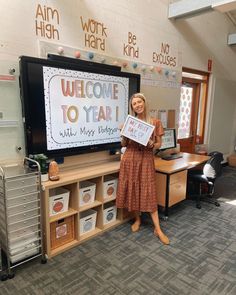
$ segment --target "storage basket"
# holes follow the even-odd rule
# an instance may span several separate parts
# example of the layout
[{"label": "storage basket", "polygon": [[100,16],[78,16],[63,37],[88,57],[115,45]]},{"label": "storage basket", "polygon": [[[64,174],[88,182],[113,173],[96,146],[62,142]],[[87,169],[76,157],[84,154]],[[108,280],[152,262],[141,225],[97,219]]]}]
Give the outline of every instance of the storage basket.
[{"label": "storage basket", "polygon": [[61,219],[50,224],[51,238],[51,248],[54,249],[63,245],[69,242],[74,240],[75,236],[74,229],[74,216],[70,216],[63,219]]},{"label": "storage basket", "polygon": [[96,225],[97,211],[93,210],[94,209],[89,209],[89,210],[82,212],[81,211],[80,218],[80,235],[84,234],[93,230],[94,230]]},{"label": "storage basket", "polygon": [[93,203],[95,199],[96,184],[90,181],[84,181],[80,182],[79,196],[79,200],[80,206],[87,205]]},{"label": "storage basket", "polygon": [[61,187],[57,187],[59,188],[51,189],[49,192],[49,215],[52,216],[68,211],[69,202],[69,198],[70,192],[68,189]]},{"label": "storage basket", "polygon": [[106,224],[110,223],[116,220],[117,212],[117,207],[115,205],[109,206],[104,208],[103,213],[103,223]]},{"label": "storage basket", "polygon": [[104,199],[112,198],[116,197],[117,186],[118,180],[116,177],[110,176],[106,176],[104,177],[103,190],[103,195]]}]

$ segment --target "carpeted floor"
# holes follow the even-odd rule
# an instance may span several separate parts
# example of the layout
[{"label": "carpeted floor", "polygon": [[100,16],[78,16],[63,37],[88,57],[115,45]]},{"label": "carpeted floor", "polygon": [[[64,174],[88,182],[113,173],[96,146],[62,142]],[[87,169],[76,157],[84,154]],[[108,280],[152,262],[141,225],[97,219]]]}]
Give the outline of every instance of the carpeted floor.
[{"label": "carpeted floor", "polygon": [[163,246],[153,234],[153,229],[149,218],[144,214],[144,223],[139,232],[134,234],[130,230],[130,223],[124,224],[112,230],[90,240],[77,247],[50,260],[45,265],[41,265],[39,261],[34,261],[17,268],[15,278],[4,282],[0,282],[0,294],[38,294],[75,294],[84,295],[94,294],[98,295],[123,294],[135,295],[139,294],[182,295],[217,295],[236,294],[236,168],[224,167],[222,176],[216,184],[216,188],[221,204],[221,208],[204,202],[201,210],[196,209],[194,201],[187,200],[174,207],[171,211],[168,221],[161,221],[162,227],[171,240],[171,245]]}]

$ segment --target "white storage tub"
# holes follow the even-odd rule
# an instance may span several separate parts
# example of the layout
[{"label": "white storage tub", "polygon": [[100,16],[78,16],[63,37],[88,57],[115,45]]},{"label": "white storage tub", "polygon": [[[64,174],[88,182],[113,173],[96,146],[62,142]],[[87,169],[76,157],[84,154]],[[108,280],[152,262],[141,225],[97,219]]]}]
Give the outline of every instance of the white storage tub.
[{"label": "white storage tub", "polygon": [[69,199],[70,191],[67,189],[63,187],[57,187],[59,188],[51,189],[49,192],[49,215],[52,216],[56,215],[60,213],[66,212],[68,211],[69,203]]},{"label": "white storage tub", "polygon": [[93,230],[94,230],[96,225],[97,211],[92,209],[90,209],[80,213],[80,235],[84,234]]},{"label": "white storage tub", "polygon": [[103,221],[104,225],[107,224],[108,224],[116,220],[117,212],[117,207],[115,205],[109,206],[105,207],[103,211]]},{"label": "white storage tub", "polygon": [[95,199],[96,185],[96,184],[90,181],[82,181],[81,183],[80,181],[79,198],[79,202],[80,206],[87,205],[93,203]]},{"label": "white storage tub", "polygon": [[117,186],[118,182],[118,178],[110,175],[108,175],[104,177],[103,188],[103,195],[104,199],[107,199],[116,197]]}]

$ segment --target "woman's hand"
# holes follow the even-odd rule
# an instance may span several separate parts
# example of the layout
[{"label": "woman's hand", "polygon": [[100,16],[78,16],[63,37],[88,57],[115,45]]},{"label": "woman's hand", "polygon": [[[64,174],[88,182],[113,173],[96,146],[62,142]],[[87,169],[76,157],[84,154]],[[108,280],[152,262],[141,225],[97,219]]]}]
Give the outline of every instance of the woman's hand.
[{"label": "woman's hand", "polygon": [[148,144],[147,142],[147,147],[151,149],[154,148],[154,144],[155,144],[153,140],[149,139]]},{"label": "woman's hand", "polygon": [[120,131],[121,131],[124,125],[125,124],[120,124],[118,128]]}]

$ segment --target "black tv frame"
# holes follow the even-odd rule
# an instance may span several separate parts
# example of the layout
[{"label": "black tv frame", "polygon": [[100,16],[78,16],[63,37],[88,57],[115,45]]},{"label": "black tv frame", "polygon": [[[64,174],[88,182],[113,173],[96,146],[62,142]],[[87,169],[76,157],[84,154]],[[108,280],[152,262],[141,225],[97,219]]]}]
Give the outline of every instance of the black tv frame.
[{"label": "black tv frame", "polygon": [[21,56],[19,61],[20,69],[20,88],[25,135],[26,155],[43,153],[50,158],[55,158],[73,155],[107,150],[112,152],[121,147],[120,142],[107,143],[92,145],[81,147],[68,148],[56,150],[47,150],[46,131],[46,122],[44,100],[42,67],[46,66],[95,73],[125,77],[129,78],[135,85],[129,85],[129,97],[134,93],[140,91],[140,75],[120,71],[119,67],[102,64],[81,60],[59,56],[51,56],[47,59],[27,56]]}]

